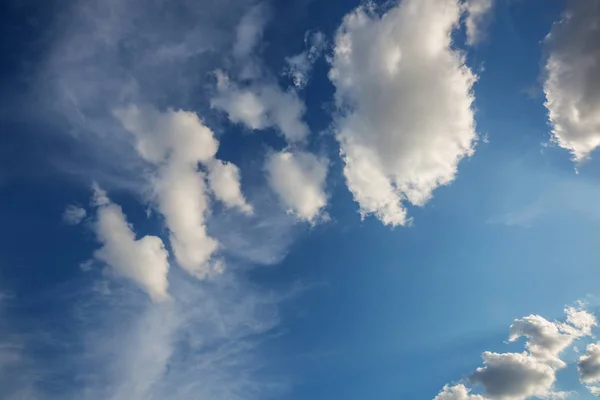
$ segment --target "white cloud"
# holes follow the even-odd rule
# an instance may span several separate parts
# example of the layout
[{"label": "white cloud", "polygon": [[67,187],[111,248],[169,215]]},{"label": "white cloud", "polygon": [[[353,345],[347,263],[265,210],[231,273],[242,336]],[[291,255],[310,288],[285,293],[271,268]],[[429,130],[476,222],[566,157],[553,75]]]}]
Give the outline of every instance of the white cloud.
[{"label": "white cloud", "polygon": [[290,57],[286,57],[287,68],[286,68],[285,72],[292,80],[295,87],[300,89],[306,86],[310,77],[310,73],[314,63],[321,55],[325,49],[326,45],[325,35],[319,31],[315,32],[308,31],[305,36],[305,43],[309,49],[305,51]]},{"label": "white cloud", "polygon": [[[244,124],[248,129],[257,130],[269,128],[275,128],[282,134],[289,143],[300,143],[306,140],[309,131],[307,126],[302,119],[306,110],[305,106],[293,89],[283,90],[278,84],[276,79],[267,69],[258,57],[257,41],[261,38],[267,19],[266,15],[268,11],[264,5],[258,5],[248,10],[237,27],[237,38],[232,49],[234,60],[231,74],[216,70],[217,84],[217,92],[211,100],[211,107],[226,112],[231,122]],[[233,82],[230,76],[235,76]],[[237,83],[236,79],[243,83]]]},{"label": "white cloud", "polygon": [[570,151],[575,161],[581,161],[588,157],[600,144],[600,30],[597,22],[600,17],[600,3],[593,1],[570,0],[561,20],[553,25],[552,29],[545,42],[549,55],[545,68],[546,76],[544,87],[549,118],[552,128],[552,138],[558,145]]},{"label": "white cloud", "polygon": [[529,339],[525,345],[530,354],[548,364],[561,369],[567,365],[558,357],[563,350],[570,346],[576,336],[565,332],[561,324],[551,322],[540,316],[536,315],[529,316],[515,320],[510,329],[509,341],[515,341],[521,337],[526,337]]},{"label": "white cloud", "polygon": [[469,397],[468,389],[463,384],[452,387],[446,386],[438,396],[447,396],[434,399],[475,399],[524,400],[533,396],[548,399],[563,399],[568,397],[570,393],[553,391],[557,371],[567,366],[560,358],[561,353],[571,345],[575,339],[591,335],[591,328],[597,325],[595,317],[583,308],[583,304],[579,303],[577,307],[565,307],[566,322],[551,322],[538,315],[531,315],[514,321],[510,328],[509,342],[513,342],[522,337],[526,337],[525,351],[521,353],[498,353],[486,351],[482,355],[484,365],[468,376],[468,381],[483,388],[483,397]]},{"label": "white cloud", "polygon": [[245,214],[252,214],[253,210],[246,200],[241,191],[240,180],[240,175],[239,168],[232,163],[215,160],[208,164],[208,180],[210,188],[217,199],[223,202],[225,206],[232,208],[237,208]]},{"label": "white cloud", "polygon": [[405,0],[381,17],[369,8],[361,7],[346,16],[336,35],[332,62],[329,76],[336,89],[336,103],[338,108],[336,136],[341,146],[341,153],[345,163],[344,172],[348,187],[359,205],[362,216],[373,214],[388,225],[402,225],[408,222],[403,202],[419,205],[425,204],[438,186],[451,183],[456,175],[459,161],[473,153],[476,137],[472,107],[473,87],[476,77],[466,65],[463,54],[452,48],[452,33],[459,23],[461,8],[458,1],[424,0]]},{"label": "white cloud", "polygon": [[270,186],[279,196],[286,207],[300,219],[313,223],[318,219],[327,203],[327,196],[324,189],[328,166],[326,159],[321,159],[310,153],[298,151],[294,152],[285,151],[278,153],[273,153],[267,156],[265,168]]},{"label": "white cloud", "polygon": [[85,209],[79,206],[73,205],[68,205],[62,214],[62,218],[64,222],[70,225],[76,225],[80,223],[85,218],[87,214]]},{"label": "white cloud", "polygon": [[135,106],[131,106],[114,112],[126,129],[136,137],[136,147],[139,153],[144,159],[158,167],[158,171],[152,183],[158,209],[165,218],[170,234],[170,239],[176,259],[181,266],[191,274],[199,278],[203,278],[222,269],[221,262],[213,259],[213,255],[219,248],[219,243],[208,235],[206,227],[206,218],[209,211],[209,201],[206,191],[204,173],[198,170],[198,163],[211,163],[219,145],[210,129],[205,126],[195,113],[191,112],[170,110],[162,113],[151,108],[141,109]]},{"label": "white cloud", "polygon": [[95,203],[98,207],[94,230],[98,240],[103,246],[94,253],[95,258],[103,262],[119,275],[130,279],[142,288],[156,302],[163,301],[169,298],[167,274],[169,269],[168,254],[161,239],[155,236],[145,236],[140,239],[136,239],[136,235],[119,206],[111,202],[103,191],[95,187]]},{"label": "white cloud", "polygon": [[476,45],[484,39],[486,30],[488,26],[490,17],[490,13],[493,7],[493,0],[467,0],[464,4],[466,15],[465,24],[466,28],[467,42],[470,46]]},{"label": "white cloud", "polygon": [[485,400],[485,398],[479,395],[470,394],[470,390],[464,384],[459,384],[454,386],[450,386],[446,385],[443,389],[433,400]]},{"label": "white cloud", "polygon": [[277,84],[266,81],[257,81],[247,87],[241,88],[230,80],[223,72],[217,71],[217,94],[211,101],[211,106],[227,113],[230,120],[235,123],[241,123],[253,130],[259,130],[269,128],[277,128],[289,143],[302,142],[308,137],[308,128],[302,120],[305,110],[305,106],[294,91],[283,91]]}]

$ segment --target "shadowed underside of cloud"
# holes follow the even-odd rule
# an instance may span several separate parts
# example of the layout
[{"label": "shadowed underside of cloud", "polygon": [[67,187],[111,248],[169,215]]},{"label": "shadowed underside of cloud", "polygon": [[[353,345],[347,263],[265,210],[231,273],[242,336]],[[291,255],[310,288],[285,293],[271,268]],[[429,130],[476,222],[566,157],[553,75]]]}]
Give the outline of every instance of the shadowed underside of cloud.
[{"label": "shadowed underside of cloud", "polygon": [[597,396],[600,396],[600,342],[588,344],[585,354],[580,357],[578,361],[578,368],[581,382],[586,384],[591,393]]},{"label": "shadowed underside of cloud", "polygon": [[344,171],[348,187],[359,205],[362,217],[372,213],[386,225],[405,225],[408,221],[404,204],[424,205],[438,186],[448,184],[455,178],[459,161],[473,153],[476,137],[472,107],[473,85],[477,78],[465,64],[464,55],[452,46],[452,33],[458,27],[461,15],[461,6],[458,1],[424,0],[405,0],[380,17],[371,5],[360,7],[346,16],[336,35],[329,77],[335,86],[337,107],[336,132],[345,166]]},{"label": "shadowed underside of cloud", "polygon": [[523,400],[531,398],[558,399],[567,398],[568,392],[555,392],[556,372],[568,366],[560,357],[563,351],[572,345],[575,340],[592,335],[592,328],[597,326],[596,317],[579,306],[565,308],[566,322],[551,322],[538,315],[531,315],[514,321],[510,328],[509,342],[514,342],[523,337],[527,339],[525,346],[526,351],[519,353],[497,353],[486,351],[482,355],[484,365],[480,367],[467,378],[468,382],[484,390],[481,395],[471,394],[469,389],[463,384],[445,387],[434,400],[483,400],[488,399],[511,400]]},{"label": "shadowed underside of cloud", "polygon": [[570,151],[574,160],[580,162],[587,158],[593,150],[600,146],[600,28],[597,23],[600,18],[600,2],[593,1],[569,0],[561,20],[555,23],[545,41],[545,45],[549,55],[545,67],[546,77],[544,88],[549,119],[552,127],[552,138],[560,146]]}]

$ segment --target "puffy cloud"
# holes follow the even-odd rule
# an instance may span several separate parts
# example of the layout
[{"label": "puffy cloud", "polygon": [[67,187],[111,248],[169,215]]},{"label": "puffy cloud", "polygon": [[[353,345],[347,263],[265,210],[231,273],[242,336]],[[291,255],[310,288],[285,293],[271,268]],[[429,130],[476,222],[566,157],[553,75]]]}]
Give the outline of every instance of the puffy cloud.
[{"label": "puffy cloud", "polygon": [[600,3],[593,1],[570,0],[561,20],[553,25],[552,29],[545,42],[549,55],[545,66],[546,76],[544,87],[549,118],[552,128],[552,139],[560,146],[570,151],[575,161],[582,161],[595,149],[600,145],[600,30],[597,25],[600,14]]},{"label": "puffy cloud", "polygon": [[162,113],[152,107],[140,108],[134,105],[115,110],[114,114],[122,124],[124,128],[136,137],[136,148],[138,152],[145,160],[154,164],[160,164],[168,161],[173,164],[191,164],[195,165],[199,162],[207,162],[213,158],[218,148],[218,143],[210,129],[204,125],[194,112],[168,110]]},{"label": "puffy cloud", "polygon": [[487,395],[494,399],[517,400],[525,399],[532,396],[538,396],[543,397],[548,396],[555,381],[555,372],[553,368],[534,357],[525,353],[505,353],[501,354],[489,352],[483,352],[484,366],[477,369],[469,378],[472,383],[482,385]]},{"label": "puffy cloud", "polygon": [[462,17],[459,1],[423,0],[404,0],[380,17],[369,7],[360,7],[346,16],[335,37],[334,49],[329,76],[336,89],[337,119],[337,136],[345,164],[344,171],[348,187],[359,205],[362,216],[373,214],[387,225],[402,225],[408,222],[403,202],[419,205],[425,204],[437,187],[451,183],[456,175],[459,161],[473,153],[476,136],[472,107],[473,86],[477,78],[466,65],[463,54],[452,47],[452,34]]},{"label": "puffy cloud", "polygon": [[[484,364],[468,377],[470,384],[479,385],[483,388],[483,397],[469,397],[468,389],[463,384],[452,387],[446,386],[434,400],[447,399],[469,399],[474,398],[480,400],[487,398],[505,400],[524,400],[533,396],[550,399],[563,399],[569,396],[569,392],[555,392],[553,388],[556,378],[556,372],[567,366],[558,356],[579,337],[591,335],[591,328],[597,324],[595,317],[583,308],[580,302],[577,307],[565,307],[566,322],[551,322],[538,315],[531,315],[514,321],[510,328],[509,341],[513,342],[523,336],[528,339],[525,345],[526,351],[519,353],[496,353],[487,351],[482,354]],[[447,397],[438,397],[443,395]]]},{"label": "puffy cloud", "polygon": [[304,87],[308,82],[313,64],[321,55],[325,49],[326,43],[325,35],[318,31],[316,32],[307,32],[305,36],[305,44],[310,47],[305,51],[290,57],[286,58],[287,67],[285,72],[292,80],[295,87],[300,89]]},{"label": "puffy cloud", "polygon": [[253,130],[259,130],[271,127],[276,128],[281,132],[287,141],[291,143],[304,141],[308,135],[308,128],[302,120],[305,110],[305,106],[294,91],[284,91],[275,83],[259,81],[245,88],[241,88],[230,80],[224,73],[217,71],[217,94],[211,101],[211,106],[226,112],[230,120],[235,123],[241,123]]},{"label": "puffy cloud", "polygon": [[[592,328],[597,326],[597,321],[595,316],[583,308],[585,303],[579,302],[577,307],[565,307],[565,313],[567,316],[567,324],[562,324],[563,330],[565,330],[572,335],[577,337],[584,336],[588,336],[592,335]],[[576,329],[576,330],[569,328],[569,324]]]},{"label": "puffy cloud", "polygon": [[147,292],[153,301],[163,301],[169,298],[167,274],[169,269],[168,254],[161,239],[155,236],[145,236],[137,240],[135,233],[127,221],[120,206],[112,203],[101,189],[95,187],[95,203],[98,207],[94,230],[98,240],[103,246],[94,253],[95,258],[105,263],[116,273],[131,280]]},{"label": "puffy cloud", "polygon": [[575,338],[575,336],[561,331],[561,324],[551,322],[540,316],[536,315],[532,315],[519,319],[515,320],[510,329],[509,341],[514,341],[521,337],[526,337],[529,339],[525,346],[532,355],[554,366],[561,368],[565,366],[564,362],[558,358],[559,354],[571,344]]},{"label": "puffy cloud", "polygon": [[[198,163],[212,163],[218,147],[218,143],[210,129],[205,126],[195,113],[191,112],[169,110],[163,113],[151,108],[140,109],[134,105],[124,109],[116,110],[115,114],[125,128],[135,136],[137,150],[144,159],[159,168],[153,182],[153,188],[159,212],[164,216],[170,232],[170,239],[176,259],[185,270],[199,278],[221,270],[222,266],[221,262],[213,259],[213,255],[219,248],[219,243],[207,234],[206,219],[209,209],[209,199],[207,195],[204,173],[198,170]],[[229,174],[230,182],[239,176]]]},{"label": "puffy cloud", "polygon": [[600,395],[600,342],[597,343],[589,344],[586,349],[586,353],[579,358],[578,363],[578,368],[581,381],[586,384],[589,390],[595,395]]},{"label": "puffy cloud", "polygon": [[62,218],[64,222],[70,225],[77,225],[86,217],[87,213],[85,209],[79,206],[73,205],[68,205],[62,214]]},{"label": "puffy cloud", "polygon": [[479,43],[485,36],[485,30],[489,23],[490,13],[493,7],[493,0],[468,0],[463,4],[466,12],[465,27],[466,25],[467,44],[473,46]]},{"label": "puffy cloud", "polygon": [[215,160],[208,165],[208,179],[209,185],[216,198],[223,202],[228,207],[233,208],[237,208],[245,214],[252,214],[253,210],[251,206],[247,203],[245,198],[241,192],[239,168],[232,163]]},{"label": "puffy cloud", "polygon": [[313,223],[321,214],[327,203],[327,198],[324,189],[328,166],[326,159],[321,159],[310,153],[298,151],[294,152],[285,151],[268,155],[265,166],[269,183],[271,187],[279,196],[286,207],[300,219]]},{"label": "puffy cloud", "polygon": [[485,400],[485,398],[479,395],[474,395],[470,394],[470,390],[463,384],[459,384],[454,386],[450,386],[446,385],[443,389],[433,400]]}]

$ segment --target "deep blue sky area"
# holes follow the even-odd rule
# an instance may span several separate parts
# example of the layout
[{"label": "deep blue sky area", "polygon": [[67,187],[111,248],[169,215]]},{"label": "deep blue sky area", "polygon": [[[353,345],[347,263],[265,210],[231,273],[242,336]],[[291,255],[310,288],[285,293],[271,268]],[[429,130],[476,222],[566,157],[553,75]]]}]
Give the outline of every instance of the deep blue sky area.
[{"label": "deep blue sky area", "polygon": [[[600,102],[593,96],[577,96],[577,87],[597,87],[600,42],[597,31],[577,30],[569,19],[600,21],[600,8],[583,0],[405,0],[373,3],[356,1],[202,0],[36,1],[6,1],[0,8],[0,181],[0,398],[14,400],[45,399],[352,400],[519,400],[543,398],[593,399],[600,377],[577,368],[583,356],[600,363],[585,346],[595,342],[600,276],[600,178],[595,145],[578,158],[578,144],[600,138]],[[580,62],[588,53],[563,50],[573,40],[586,41],[591,63]],[[406,213],[406,220],[388,222],[394,206]],[[550,59],[571,72],[554,75]],[[424,194],[424,201],[413,201],[412,191]],[[470,70],[478,81],[463,83]],[[219,166],[230,172],[225,178],[217,173]],[[306,80],[295,86],[294,75]]]}]

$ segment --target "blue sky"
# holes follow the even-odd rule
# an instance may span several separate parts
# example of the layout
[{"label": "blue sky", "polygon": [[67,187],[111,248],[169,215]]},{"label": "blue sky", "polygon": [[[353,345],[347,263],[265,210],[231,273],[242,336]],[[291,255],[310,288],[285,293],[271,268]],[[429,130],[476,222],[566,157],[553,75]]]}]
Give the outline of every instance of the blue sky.
[{"label": "blue sky", "polygon": [[596,148],[600,146],[600,6],[595,0],[403,0],[391,2],[242,0],[161,0],[47,1],[8,1],[2,8],[0,132],[0,396],[7,399],[198,399],[205,400],[332,399],[413,399],[458,400],[591,399],[600,392],[600,344],[596,344],[600,247],[600,181]]}]

